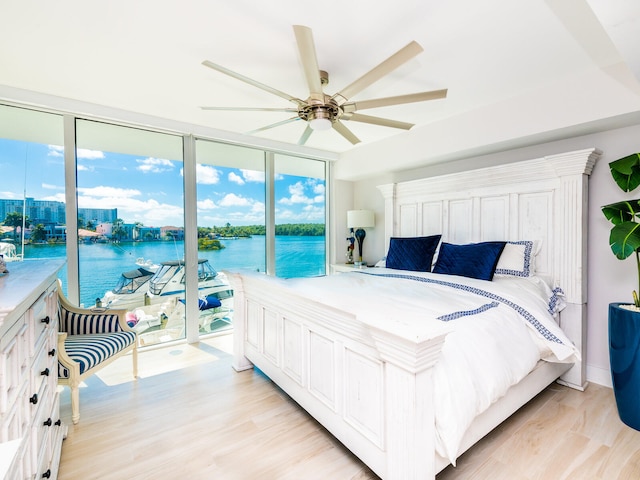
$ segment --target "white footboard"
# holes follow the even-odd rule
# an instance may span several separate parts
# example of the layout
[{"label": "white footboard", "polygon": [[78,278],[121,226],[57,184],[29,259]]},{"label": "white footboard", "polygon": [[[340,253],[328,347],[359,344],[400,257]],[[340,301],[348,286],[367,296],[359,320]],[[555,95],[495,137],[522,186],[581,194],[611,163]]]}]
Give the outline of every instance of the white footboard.
[{"label": "white footboard", "polygon": [[259,275],[242,275],[229,273],[235,296],[234,322],[235,342],[234,369],[242,370],[257,366],[376,473],[384,479],[435,479],[434,420],[431,370],[439,355],[447,331],[445,327],[439,332],[403,336],[401,332],[390,332],[382,326],[373,326],[349,313],[316,302],[312,302],[276,286],[272,280]]}]

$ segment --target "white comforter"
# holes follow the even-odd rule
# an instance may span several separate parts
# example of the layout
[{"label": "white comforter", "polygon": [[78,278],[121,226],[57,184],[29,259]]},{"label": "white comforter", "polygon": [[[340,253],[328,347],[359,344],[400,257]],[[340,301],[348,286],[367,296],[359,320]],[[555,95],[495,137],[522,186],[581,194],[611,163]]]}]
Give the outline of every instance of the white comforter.
[{"label": "white comforter", "polygon": [[376,268],[325,277],[286,280],[288,287],[314,299],[354,313],[365,323],[405,332],[424,332],[426,328],[442,329],[444,325],[452,331],[447,335],[440,359],[434,368],[434,397],[436,417],[436,451],[454,464],[459,452],[460,441],[472,420],[530,372],[541,358],[552,361],[573,362],[580,354],[556,323],[554,315],[563,305],[561,296],[538,278],[496,277],[491,282],[454,276]]}]

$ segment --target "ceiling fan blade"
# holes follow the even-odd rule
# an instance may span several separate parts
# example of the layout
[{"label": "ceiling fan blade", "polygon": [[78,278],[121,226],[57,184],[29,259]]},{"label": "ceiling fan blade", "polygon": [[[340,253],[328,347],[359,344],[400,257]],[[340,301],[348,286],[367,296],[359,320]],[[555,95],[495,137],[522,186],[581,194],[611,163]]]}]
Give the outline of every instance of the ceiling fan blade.
[{"label": "ceiling fan blade", "polygon": [[414,125],[414,124],[383,118],[372,116],[364,115],[356,113],[352,113],[350,114],[346,114],[341,117],[344,120],[354,121],[358,122],[371,124],[407,130],[411,129]]},{"label": "ceiling fan blade", "polygon": [[311,29],[307,27],[299,25],[294,25],[293,27],[305,75],[309,88],[310,96],[319,100],[323,100],[323,93],[315,46]]},{"label": "ceiling fan blade", "polygon": [[304,145],[310,136],[313,132],[313,130],[310,126],[308,123],[303,133],[298,142],[298,145]]},{"label": "ceiling fan blade", "polygon": [[346,139],[354,145],[361,142],[344,124],[337,120],[333,122],[332,127]]},{"label": "ceiling fan blade", "polygon": [[291,101],[299,105],[305,104],[302,100],[276,89],[249,78],[212,62],[206,60],[201,63],[203,65],[251,85],[290,101]]},{"label": "ceiling fan blade", "polygon": [[288,119],[271,124],[245,133],[248,134],[252,134],[256,133],[273,128],[295,121],[301,120],[300,117],[296,116]]},{"label": "ceiling fan blade", "polygon": [[447,89],[446,89],[411,94],[389,97],[345,103],[342,107],[345,112],[354,112],[360,110],[389,106],[402,104],[419,102],[432,100],[446,98],[447,94]]},{"label": "ceiling fan blade", "polygon": [[408,61],[423,51],[423,48],[417,42],[413,41],[375,67],[364,75],[331,97],[340,105],[344,103],[349,99],[370,85]]},{"label": "ceiling fan blade", "polygon": [[199,107],[203,110],[208,110],[231,111],[257,111],[280,112],[297,112],[298,110],[294,108],[269,108],[247,107],[220,107],[204,106]]}]

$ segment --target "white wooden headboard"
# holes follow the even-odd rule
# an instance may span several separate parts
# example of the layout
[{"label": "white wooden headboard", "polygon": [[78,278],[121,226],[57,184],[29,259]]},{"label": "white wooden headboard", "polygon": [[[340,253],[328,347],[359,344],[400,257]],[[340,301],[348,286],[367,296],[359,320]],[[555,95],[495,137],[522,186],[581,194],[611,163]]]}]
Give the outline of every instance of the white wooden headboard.
[{"label": "white wooden headboard", "polygon": [[[465,243],[494,240],[533,240],[538,242],[539,252],[536,258],[535,272],[549,279],[564,290],[568,307],[561,313],[561,326],[583,353],[586,342],[586,261],[588,178],[601,152],[595,148],[591,148],[504,165],[392,184],[378,186],[385,200],[385,252],[392,236],[402,237],[441,234],[444,242]],[[563,381],[577,388],[584,388],[586,381],[585,363],[581,362],[563,376]]]}]

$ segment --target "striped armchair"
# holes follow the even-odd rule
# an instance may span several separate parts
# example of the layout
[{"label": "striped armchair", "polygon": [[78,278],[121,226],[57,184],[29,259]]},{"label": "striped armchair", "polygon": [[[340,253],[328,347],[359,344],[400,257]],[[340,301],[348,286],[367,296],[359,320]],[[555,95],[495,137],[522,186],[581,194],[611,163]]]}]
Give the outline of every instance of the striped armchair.
[{"label": "striped armchair", "polygon": [[58,384],[71,387],[72,422],[76,425],[79,421],[80,416],[79,407],[79,386],[82,381],[124,354],[132,352],[133,366],[133,375],[137,378],[137,334],[127,324],[125,320],[126,310],[104,309],[83,309],[71,305],[62,292],[61,284],[58,289],[59,321],[58,348]]}]

